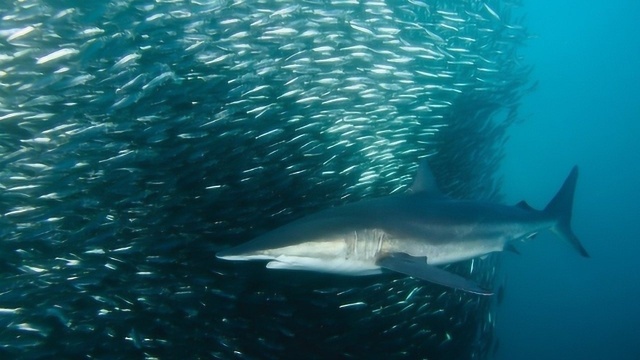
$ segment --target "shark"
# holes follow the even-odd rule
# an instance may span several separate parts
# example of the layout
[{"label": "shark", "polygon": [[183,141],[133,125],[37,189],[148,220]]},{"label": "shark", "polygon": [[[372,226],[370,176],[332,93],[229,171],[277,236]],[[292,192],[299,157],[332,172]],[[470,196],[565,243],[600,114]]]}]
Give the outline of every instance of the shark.
[{"label": "shark", "polygon": [[306,216],[268,232],[250,241],[216,253],[217,258],[234,261],[267,260],[267,269],[305,270],[346,275],[362,276],[391,271],[463,291],[483,295],[491,295],[492,291],[467,278],[438,267],[444,265],[484,256],[494,252],[513,249],[513,241],[531,239],[541,231],[550,230],[573,246],[581,256],[589,257],[588,253],[571,229],[573,199],[578,176],[578,167],[574,166],[559,190],[544,209],[538,211],[523,201],[513,206],[484,201],[451,198],[440,191],[427,161],[423,160],[419,165],[413,183],[406,192],[351,203],[331,208]]}]

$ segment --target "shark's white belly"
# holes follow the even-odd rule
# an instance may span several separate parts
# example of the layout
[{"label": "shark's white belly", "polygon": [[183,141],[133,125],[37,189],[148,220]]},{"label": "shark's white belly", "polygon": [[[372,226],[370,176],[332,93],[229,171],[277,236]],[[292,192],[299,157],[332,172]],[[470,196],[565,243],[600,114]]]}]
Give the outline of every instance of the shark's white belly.
[{"label": "shark's white belly", "polygon": [[382,272],[381,268],[370,261],[362,261],[347,259],[343,257],[339,257],[327,259],[309,257],[281,255],[269,262],[266,267],[270,269],[279,269],[302,270],[322,272],[358,276],[377,274]]},{"label": "shark's white belly", "polygon": [[337,236],[280,247],[260,250],[250,254],[235,255],[223,257],[228,260],[270,260],[266,268],[273,269],[303,270],[357,276],[378,274],[383,271],[376,263],[380,256],[392,253],[404,253],[414,257],[426,257],[428,265],[441,265],[469,259],[496,251],[502,250],[503,243],[495,240],[453,241],[447,241],[436,244],[430,243],[421,239],[393,238],[383,231],[378,229],[362,229]]},{"label": "shark's white belly", "polygon": [[467,242],[452,242],[444,244],[432,245],[423,243],[418,246],[413,247],[409,246],[405,246],[402,248],[397,248],[389,252],[400,252],[419,257],[424,256],[427,258],[427,263],[431,265],[443,265],[471,259],[491,253],[491,252],[502,251],[504,244],[498,241],[469,241]]}]

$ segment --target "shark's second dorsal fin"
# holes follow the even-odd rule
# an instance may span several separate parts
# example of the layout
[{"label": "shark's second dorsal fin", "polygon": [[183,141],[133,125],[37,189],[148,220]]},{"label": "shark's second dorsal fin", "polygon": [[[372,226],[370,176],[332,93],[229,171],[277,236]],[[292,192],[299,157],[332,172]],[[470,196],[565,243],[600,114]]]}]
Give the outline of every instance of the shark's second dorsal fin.
[{"label": "shark's second dorsal fin", "polygon": [[434,176],[432,172],[426,159],[423,159],[419,164],[418,170],[413,183],[407,192],[414,193],[425,193],[436,196],[442,196],[442,195],[438,187]]},{"label": "shark's second dorsal fin", "polygon": [[535,211],[535,209],[528,204],[525,200],[521,200],[523,201],[518,202],[515,206],[522,209],[530,211]]}]

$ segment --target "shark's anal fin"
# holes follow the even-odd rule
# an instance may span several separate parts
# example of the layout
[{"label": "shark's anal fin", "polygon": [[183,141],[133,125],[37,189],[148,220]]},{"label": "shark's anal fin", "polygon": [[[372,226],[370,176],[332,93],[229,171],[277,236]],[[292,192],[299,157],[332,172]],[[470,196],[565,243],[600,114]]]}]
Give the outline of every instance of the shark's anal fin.
[{"label": "shark's anal fin", "polygon": [[491,291],[482,288],[474,282],[465,278],[433,266],[427,264],[426,257],[416,257],[403,253],[389,253],[379,258],[376,263],[380,267],[434,283],[477,294],[482,295],[493,295]]},{"label": "shark's anal fin", "polygon": [[521,255],[521,254],[513,244],[509,243],[504,246],[504,250],[512,252],[516,254]]}]

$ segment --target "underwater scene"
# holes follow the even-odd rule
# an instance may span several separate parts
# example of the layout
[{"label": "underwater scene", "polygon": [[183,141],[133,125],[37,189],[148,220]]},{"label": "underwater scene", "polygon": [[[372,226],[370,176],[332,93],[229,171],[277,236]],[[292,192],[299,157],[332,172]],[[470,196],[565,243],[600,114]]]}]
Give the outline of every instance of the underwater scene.
[{"label": "underwater scene", "polygon": [[640,4],[622,0],[597,5],[501,0],[120,0],[116,1],[24,0],[0,4],[0,359],[176,359],[638,359],[640,347],[633,339],[640,328],[640,314],[632,302],[640,292],[640,278],[633,269],[638,207],[640,111],[638,96],[640,49],[635,18]]}]

